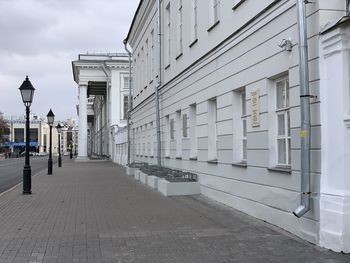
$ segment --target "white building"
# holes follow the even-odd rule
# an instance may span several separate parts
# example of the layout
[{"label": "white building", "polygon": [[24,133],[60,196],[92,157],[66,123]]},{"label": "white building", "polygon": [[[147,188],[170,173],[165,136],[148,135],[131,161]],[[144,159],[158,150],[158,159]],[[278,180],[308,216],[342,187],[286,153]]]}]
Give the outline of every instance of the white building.
[{"label": "white building", "polygon": [[[119,134],[120,132],[122,139],[126,122],[128,105],[129,83],[129,76],[128,55],[123,53],[112,53],[96,54],[91,54],[79,55],[78,60],[72,62],[74,81],[78,84],[79,94],[79,101],[78,112],[79,118],[78,153],[77,160],[87,160],[88,156],[102,158],[110,158],[115,162],[125,164],[127,153],[123,145],[128,141],[120,141]],[[122,158],[116,156],[121,154],[125,157]]]},{"label": "white building", "polygon": [[[30,114],[30,151],[40,153],[49,152],[49,126],[47,123],[46,117],[42,117],[35,114]],[[7,146],[12,154],[12,156],[17,156],[25,151],[25,137],[26,131],[25,126],[26,120],[25,115],[21,116],[10,116],[5,118],[9,126],[10,130],[10,137]],[[52,152],[56,154],[58,151],[58,137],[56,127],[52,127]]]},{"label": "white building", "polygon": [[[345,14],[346,0],[318,0],[306,5],[309,53],[309,71],[311,122],[311,193],[303,193],[311,196],[311,210],[299,219],[291,213],[299,206],[301,193],[301,153],[300,138],[309,135],[301,132],[300,107],[300,94],[297,8],[295,0],[238,0],[232,1],[208,0],[204,1],[160,0],[161,33],[157,28],[158,7],[156,1],[140,1],[127,38],[133,52],[134,74],[132,123],[133,135],[133,160],[156,163],[157,147],[156,132],[155,89],[159,81],[161,148],[161,164],[198,173],[202,194],[239,210],[283,228],[300,237],[316,244],[338,251],[350,252],[350,180],[348,175],[350,159],[349,88],[349,25],[347,18],[340,20]],[[160,46],[161,53],[160,72],[158,62]],[[161,35],[161,47],[157,41],[157,35]]]},{"label": "white building", "polygon": [[76,123],[75,119],[69,118],[66,122],[62,122],[61,124],[62,128],[61,133],[61,153],[64,155],[69,155],[71,150],[73,155],[76,155],[78,151],[78,135],[79,129]]}]

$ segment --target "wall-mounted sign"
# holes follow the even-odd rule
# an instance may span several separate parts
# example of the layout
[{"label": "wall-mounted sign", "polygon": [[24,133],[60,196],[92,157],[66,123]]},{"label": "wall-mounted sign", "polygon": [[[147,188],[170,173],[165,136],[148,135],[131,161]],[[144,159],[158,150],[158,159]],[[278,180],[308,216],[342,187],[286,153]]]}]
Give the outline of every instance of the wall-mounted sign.
[{"label": "wall-mounted sign", "polygon": [[251,92],[251,117],[252,115],[251,123],[252,127],[259,127],[260,125],[260,103],[259,90],[258,90]]}]

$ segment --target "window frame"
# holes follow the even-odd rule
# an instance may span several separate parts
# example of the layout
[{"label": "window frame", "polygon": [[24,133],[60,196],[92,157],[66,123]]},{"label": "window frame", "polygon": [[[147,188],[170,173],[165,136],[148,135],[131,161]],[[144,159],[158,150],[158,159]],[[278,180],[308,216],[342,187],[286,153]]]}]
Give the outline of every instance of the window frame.
[{"label": "window frame", "polygon": [[[276,124],[277,130],[277,166],[291,166],[291,142],[290,119],[290,108],[289,101],[290,103],[289,86],[289,81],[287,77],[281,78],[275,81],[276,98],[275,105],[275,113],[277,116],[277,120]],[[279,90],[278,84],[284,82],[283,89],[284,89],[282,94],[283,98],[281,102],[279,100],[279,93],[278,88]],[[284,156],[280,156],[280,141],[284,141]],[[283,127],[280,127],[279,117],[283,115]],[[283,128],[284,134],[280,134],[281,128]],[[286,161],[281,162],[282,158]],[[279,107],[279,105],[280,104],[283,106]]]},{"label": "window frame", "polygon": [[166,14],[165,19],[166,17],[165,27],[164,27],[166,32],[165,33],[165,55],[165,61],[164,59],[165,65],[165,69],[167,69],[170,65],[171,47],[170,49],[171,41],[171,36],[170,32],[171,28],[171,12],[170,7],[171,9],[170,1],[165,8]]},{"label": "window frame", "polygon": [[233,132],[233,143],[232,147],[233,151],[233,164],[238,164],[241,166],[245,166],[247,162],[247,146],[248,142],[247,138],[248,130],[248,117],[249,117],[247,105],[247,92],[246,87],[241,87],[241,88],[234,90],[232,96],[232,110]]},{"label": "window frame", "polygon": [[178,11],[177,20],[177,33],[178,37],[177,44],[177,58],[182,55],[183,51],[183,2],[182,0],[178,0],[178,6],[177,13]]}]

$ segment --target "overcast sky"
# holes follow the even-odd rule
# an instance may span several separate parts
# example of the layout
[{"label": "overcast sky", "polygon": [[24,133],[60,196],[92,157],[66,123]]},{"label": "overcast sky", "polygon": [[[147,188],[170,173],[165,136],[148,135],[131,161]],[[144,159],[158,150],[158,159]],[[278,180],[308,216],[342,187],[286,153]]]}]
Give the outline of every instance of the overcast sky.
[{"label": "overcast sky", "polygon": [[78,93],[77,86],[73,79],[71,61],[77,59],[78,54],[94,51],[124,52],[123,40],[126,36],[139,0],[0,0],[0,111],[7,115],[24,115],[25,109],[18,89],[27,74],[36,90],[32,106],[32,112],[45,117],[51,107],[58,120],[64,120],[70,117],[77,118],[75,105],[79,102],[77,98]]}]

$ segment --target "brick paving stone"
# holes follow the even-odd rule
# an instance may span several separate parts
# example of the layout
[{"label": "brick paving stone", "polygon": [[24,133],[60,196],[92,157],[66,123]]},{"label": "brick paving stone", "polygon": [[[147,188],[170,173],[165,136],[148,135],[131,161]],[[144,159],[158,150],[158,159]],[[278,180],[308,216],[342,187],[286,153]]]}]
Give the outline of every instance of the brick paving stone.
[{"label": "brick paving stone", "polygon": [[21,186],[0,196],[0,263],[14,262],[51,263],[87,262],[100,263],[207,263],[250,262],[335,262],[350,262],[350,256],[331,252],[303,241],[277,228],[219,204],[213,202],[201,196],[187,197],[166,197],[125,175],[125,169],[112,163],[102,162],[76,163],[71,161],[65,161],[62,168],[54,167],[54,175],[42,173],[32,178],[33,195],[21,196]]}]

